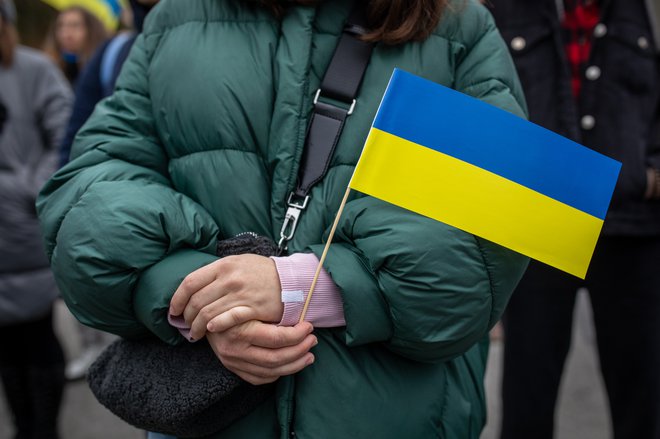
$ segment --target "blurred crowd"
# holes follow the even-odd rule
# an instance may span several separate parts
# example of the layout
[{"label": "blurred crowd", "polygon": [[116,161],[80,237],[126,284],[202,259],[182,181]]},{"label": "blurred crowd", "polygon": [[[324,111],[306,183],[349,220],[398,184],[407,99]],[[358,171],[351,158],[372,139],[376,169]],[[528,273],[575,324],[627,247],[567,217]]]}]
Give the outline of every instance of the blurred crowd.
[{"label": "blurred crowd", "polygon": [[78,324],[81,346],[79,357],[66,359],[53,327],[53,305],[59,294],[43,251],[43,243],[34,205],[39,189],[56,170],[68,161],[68,154],[75,132],[91,113],[96,102],[110,94],[122,63],[154,0],[119,3],[112,0],[95,0],[76,2],[53,2],[59,7],[50,12],[54,18],[39,47],[20,46],[16,6],[10,0],[1,0],[0,6],[0,198],[4,214],[0,220],[0,372],[5,396],[12,414],[17,438],[57,438],[57,423],[65,382],[83,378],[89,365],[112,340],[112,335]]}]

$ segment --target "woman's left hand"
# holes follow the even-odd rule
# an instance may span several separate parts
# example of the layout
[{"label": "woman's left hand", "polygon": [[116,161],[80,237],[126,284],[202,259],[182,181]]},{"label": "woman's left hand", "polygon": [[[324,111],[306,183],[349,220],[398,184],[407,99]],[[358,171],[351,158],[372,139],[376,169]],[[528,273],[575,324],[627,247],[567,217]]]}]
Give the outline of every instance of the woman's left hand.
[{"label": "woman's left hand", "polygon": [[169,313],[175,316],[183,315],[185,321],[191,327],[190,336],[196,340],[204,337],[210,320],[227,313],[219,319],[222,323],[222,328],[212,327],[214,331],[223,330],[250,320],[277,323],[282,319],[283,305],[281,301],[281,285],[274,261],[269,258],[252,254],[244,254],[222,258],[189,274],[178,287],[171,300]]}]

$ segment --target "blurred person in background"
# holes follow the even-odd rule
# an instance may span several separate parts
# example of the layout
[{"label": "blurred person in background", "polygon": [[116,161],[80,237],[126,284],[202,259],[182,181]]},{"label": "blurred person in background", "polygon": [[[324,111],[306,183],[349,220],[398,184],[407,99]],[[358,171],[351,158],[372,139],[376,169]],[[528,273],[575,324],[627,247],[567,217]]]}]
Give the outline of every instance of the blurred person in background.
[{"label": "blurred person in background", "polygon": [[59,13],[53,26],[46,40],[44,50],[62,70],[71,84],[75,84],[76,79],[97,48],[110,36],[108,32],[101,21],[85,8],[78,6],[74,6],[63,10]]},{"label": "blurred person in background", "polygon": [[[121,32],[104,43],[96,50],[81,73],[75,87],[75,96],[72,114],[67,127],[66,134],[60,148],[60,167],[68,162],[72,143],[77,132],[91,114],[99,101],[112,93],[117,77],[126,58],[139,32],[141,32],[144,20],[151,7],[156,4],[159,0],[130,0],[133,23],[133,30]],[[77,325],[81,338],[81,350],[78,356],[68,361],[65,373],[68,380],[75,380],[83,378],[89,367],[99,354],[114,338],[108,334],[82,325]]]},{"label": "blurred person in background", "polygon": [[97,49],[82,72],[75,89],[75,99],[72,114],[67,129],[66,135],[61,146],[60,166],[68,163],[71,146],[76,133],[92,113],[98,102],[111,94],[122,66],[137,36],[141,32],[146,15],[159,0],[130,0],[130,9],[133,22],[133,30],[121,32],[104,43]]},{"label": "blurred person in background", "polygon": [[61,140],[70,110],[71,98],[69,86],[59,70],[42,54],[17,44],[18,37],[15,28],[15,10],[10,0],[0,0],[0,97],[5,115],[0,136],[0,276],[0,375],[18,439],[57,439],[57,421],[64,385],[64,358],[61,346],[53,330],[52,307],[58,293],[44,250],[34,205],[38,191],[49,176],[55,171],[57,163],[57,146]]},{"label": "blurred person in background", "polygon": [[601,372],[609,399],[614,435],[618,439],[660,439],[660,269],[660,92],[660,63],[657,44],[658,0],[490,0],[491,10],[514,58],[529,106],[530,120],[622,162],[623,166],[609,211],[585,281],[533,261],[509,303],[504,319],[505,339],[504,350],[502,439],[523,438],[545,439],[553,436],[555,407],[564,364],[570,347],[574,305],[578,288],[586,286],[590,295],[596,330]]}]

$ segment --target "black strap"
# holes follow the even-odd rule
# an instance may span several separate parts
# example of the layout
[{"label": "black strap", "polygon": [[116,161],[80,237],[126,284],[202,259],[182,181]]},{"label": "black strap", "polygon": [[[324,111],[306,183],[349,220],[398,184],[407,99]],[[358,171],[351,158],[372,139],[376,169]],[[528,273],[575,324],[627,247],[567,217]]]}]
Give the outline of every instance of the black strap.
[{"label": "black strap", "polygon": [[351,115],[357,103],[356,97],[374,45],[360,40],[360,36],[366,34],[366,19],[364,13],[363,2],[356,2],[356,6],[350,14],[336,49],[314,100],[314,107],[307,133],[296,188],[289,196],[287,201],[288,207],[280,234],[279,247],[283,252],[287,241],[292,239],[300,216],[308,204],[310,189],[324,178],[347,117]]},{"label": "black strap", "polygon": [[4,125],[8,117],[8,113],[6,108],[2,101],[0,101],[0,134],[2,134]]},{"label": "black strap", "polygon": [[[295,196],[304,198],[308,195],[313,185],[322,180],[326,173],[333,153],[347,117],[351,114],[356,104],[356,96],[373,49],[373,44],[362,41],[358,38],[366,32],[363,7],[355,7],[351,14],[316,96],[305,143],[304,150]],[[324,98],[336,101],[338,105],[329,101],[323,102]]]},{"label": "black strap", "polygon": [[363,25],[365,21],[363,8],[357,8],[350,16],[334,55],[323,79],[321,89],[324,96],[346,103],[351,103],[355,98],[373,49],[373,44],[357,39],[368,32]]}]

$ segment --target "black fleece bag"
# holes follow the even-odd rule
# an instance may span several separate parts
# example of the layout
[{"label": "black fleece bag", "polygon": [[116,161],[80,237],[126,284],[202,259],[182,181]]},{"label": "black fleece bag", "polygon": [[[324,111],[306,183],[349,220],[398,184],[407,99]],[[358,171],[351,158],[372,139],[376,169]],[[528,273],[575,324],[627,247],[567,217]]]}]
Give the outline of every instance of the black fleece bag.
[{"label": "black fleece bag", "polygon": [[[248,383],[223,366],[205,339],[195,342],[171,346],[154,337],[139,340],[120,339],[109,346],[90,367],[87,376],[89,387],[99,402],[124,421],[138,428],[184,438],[201,437],[222,430],[241,417],[246,415],[267,399],[274,391],[274,384],[255,386]],[[218,243],[217,253],[220,257],[248,253],[270,256],[277,254],[277,245],[268,238],[247,233]]]}]

